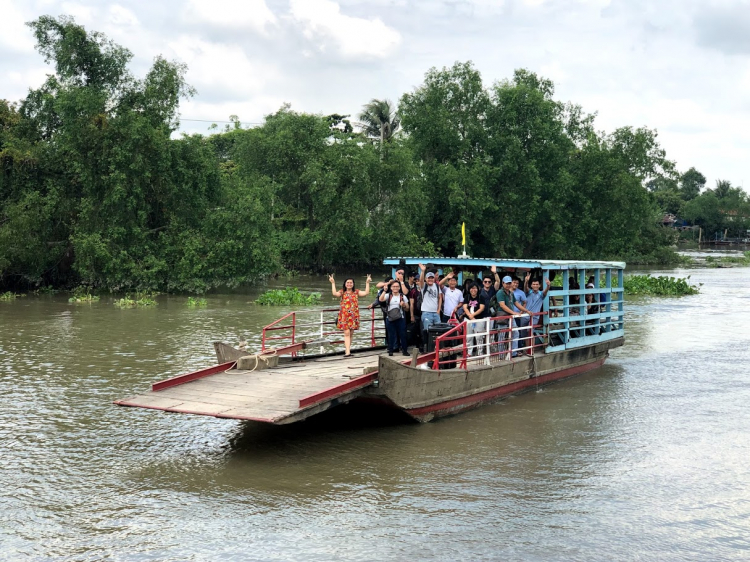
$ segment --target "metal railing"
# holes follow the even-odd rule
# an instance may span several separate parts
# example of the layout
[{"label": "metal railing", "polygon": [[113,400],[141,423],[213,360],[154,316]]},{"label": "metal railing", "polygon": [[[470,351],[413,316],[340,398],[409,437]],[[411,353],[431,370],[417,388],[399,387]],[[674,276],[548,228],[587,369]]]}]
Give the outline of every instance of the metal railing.
[{"label": "metal railing", "polygon": [[[296,343],[305,342],[312,346],[320,345],[319,353],[324,353],[326,347],[333,347],[343,345],[343,332],[336,328],[338,315],[340,308],[332,308],[292,311],[264,327],[262,333],[261,350],[264,351],[272,347],[292,345]],[[360,329],[353,331],[351,349],[370,348],[376,347],[379,339],[385,337],[385,328],[380,307],[371,308],[365,307],[359,307],[360,313]],[[293,352],[292,356],[296,356],[299,352]]]},{"label": "metal railing", "polygon": [[[548,344],[548,335],[540,319],[547,314],[547,312],[495,317],[476,320],[465,320],[435,339],[435,358],[432,369],[437,370],[456,367],[465,369],[470,365],[489,365],[503,360],[512,361],[524,355],[532,356],[543,349]],[[529,319],[528,324],[516,326],[515,319]]]}]

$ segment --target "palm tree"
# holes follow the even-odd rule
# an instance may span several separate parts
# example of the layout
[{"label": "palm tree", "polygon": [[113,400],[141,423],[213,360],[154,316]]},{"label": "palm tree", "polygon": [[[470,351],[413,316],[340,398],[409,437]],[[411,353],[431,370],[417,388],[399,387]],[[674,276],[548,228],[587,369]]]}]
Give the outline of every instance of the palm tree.
[{"label": "palm tree", "polygon": [[380,145],[382,150],[384,142],[390,139],[398,129],[400,125],[400,120],[390,100],[384,100],[372,99],[369,103],[363,106],[363,110],[358,116],[360,121],[359,125],[367,136],[380,138]]},{"label": "palm tree", "polygon": [[733,190],[732,186],[730,181],[726,180],[716,180],[716,188],[713,190],[717,198],[721,199],[729,195]]}]

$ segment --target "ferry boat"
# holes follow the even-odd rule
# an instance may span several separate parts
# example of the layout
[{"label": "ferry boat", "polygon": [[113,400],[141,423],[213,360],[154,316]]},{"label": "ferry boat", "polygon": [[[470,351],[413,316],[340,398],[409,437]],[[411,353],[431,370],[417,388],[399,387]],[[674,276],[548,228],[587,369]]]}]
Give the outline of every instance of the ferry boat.
[{"label": "ferry boat", "polygon": [[[515,275],[522,279],[530,271],[536,279],[552,281],[539,313],[527,315],[531,329],[516,324],[511,317],[502,315],[444,325],[422,354],[414,347],[409,358],[388,356],[383,345],[384,327],[380,309],[360,307],[361,325],[352,343],[352,357],[343,358],[341,333],[335,329],[338,307],[290,312],[262,329],[260,349],[254,353],[222,342],[214,343],[218,365],[153,384],[149,392],[114,402],[118,405],[278,424],[297,422],[342,404],[368,403],[401,410],[416,421],[425,422],[486,404],[510,395],[601,367],[611,349],[624,344],[623,262],[491,259],[463,257],[453,258],[403,257],[386,258],[383,262],[395,273],[398,268],[416,269],[420,262],[440,275],[449,267],[456,272],[460,286],[469,271],[478,280],[494,266],[500,275]],[[517,339],[517,349],[513,350],[512,339]]]}]

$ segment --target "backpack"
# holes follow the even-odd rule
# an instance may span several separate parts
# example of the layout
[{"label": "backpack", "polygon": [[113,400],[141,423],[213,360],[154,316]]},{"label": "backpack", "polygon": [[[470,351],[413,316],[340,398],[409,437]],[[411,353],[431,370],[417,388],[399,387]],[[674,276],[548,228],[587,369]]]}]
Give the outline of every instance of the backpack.
[{"label": "backpack", "polygon": [[495,317],[498,316],[499,311],[501,310],[496,297],[498,295],[496,294],[491,297],[491,298],[489,302],[489,313],[491,317]]},{"label": "backpack", "polygon": [[[416,287],[416,291],[412,291],[414,294],[414,316],[417,317],[421,316],[421,310],[423,299],[423,291]],[[426,283],[425,286],[426,288]]]}]

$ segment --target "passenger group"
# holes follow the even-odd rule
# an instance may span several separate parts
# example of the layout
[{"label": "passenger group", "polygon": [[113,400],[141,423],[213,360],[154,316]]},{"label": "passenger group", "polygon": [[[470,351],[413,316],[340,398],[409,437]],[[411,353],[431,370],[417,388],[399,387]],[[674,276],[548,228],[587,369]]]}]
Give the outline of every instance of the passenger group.
[{"label": "passenger group", "polygon": [[[530,272],[526,274],[522,290],[519,278],[508,275],[501,277],[494,265],[483,277],[480,285],[473,279],[467,279],[463,287],[459,288],[456,274],[452,271],[441,277],[436,269],[419,264],[419,272],[414,271],[407,273],[404,267],[397,268],[394,278],[389,277],[377,284],[378,292],[374,302],[369,305],[369,309],[379,307],[382,311],[386,332],[386,340],[389,356],[399,351],[407,357],[409,345],[416,345],[423,353],[431,326],[448,322],[451,318],[475,320],[491,317],[511,317],[517,330],[513,331],[512,346],[513,357],[523,353],[539,323],[539,316],[531,316],[535,322],[530,326],[530,316],[541,312],[550,283],[546,278],[543,291],[541,279],[532,277]],[[364,291],[355,291],[353,279],[347,279],[340,290],[336,289],[334,279],[330,276],[333,295],[340,298],[342,303],[336,327],[344,331],[346,356],[350,356],[351,331],[359,328],[358,298],[369,294],[369,277]],[[482,346],[482,339],[474,334],[480,328],[474,322],[470,325],[473,347]],[[510,326],[508,318],[503,318],[496,322],[492,329],[507,330]]]}]

